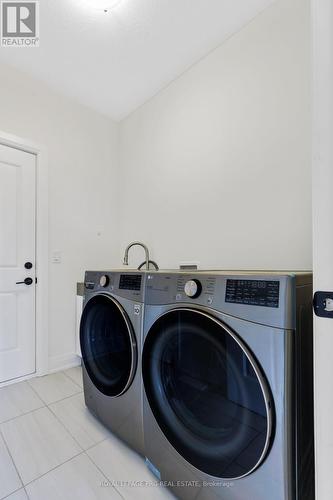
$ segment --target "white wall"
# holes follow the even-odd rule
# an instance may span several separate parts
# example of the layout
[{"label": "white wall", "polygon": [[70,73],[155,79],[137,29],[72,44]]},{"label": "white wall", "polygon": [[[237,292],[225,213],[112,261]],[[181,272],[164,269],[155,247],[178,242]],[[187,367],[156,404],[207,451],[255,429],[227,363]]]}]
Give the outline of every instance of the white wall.
[{"label": "white wall", "polygon": [[[51,369],[71,360],[74,352],[75,304],[75,282],[81,280],[85,269],[118,267],[125,245],[133,239],[142,239],[148,243],[161,267],[176,267],[180,261],[198,260],[202,267],[233,268],[311,268],[310,77],[310,40],[308,0],[278,0],[275,4],[124,121],[118,126],[109,119],[54,93],[41,83],[7,66],[0,65],[0,130],[37,142],[47,148],[49,157],[49,251],[59,250],[63,255],[63,263],[49,265],[49,352]],[[145,256],[138,250],[130,258],[131,265],[141,262]]]},{"label": "white wall", "polygon": [[[313,10],[314,76],[314,105],[313,180],[313,217],[314,229],[313,233],[314,263],[314,290],[333,291],[333,227],[332,223],[333,205],[333,143],[332,139],[333,133],[333,5],[331,0],[312,0]],[[316,443],[316,500],[327,500],[333,498],[333,477],[332,473],[333,457],[333,429],[332,425],[333,403],[333,392],[331,388],[333,379],[333,326],[332,319],[315,317],[315,421]]]},{"label": "white wall", "polygon": [[0,65],[0,130],[37,142],[47,149],[49,160],[49,237],[50,259],[53,250],[61,250],[63,259],[62,264],[49,264],[49,345],[50,367],[55,368],[72,360],[75,347],[74,341],[75,321],[75,304],[76,282],[82,280],[84,270],[88,268],[109,268],[119,264],[116,259],[118,244],[114,242],[117,234],[116,194],[117,136],[117,126],[109,119],[55,94],[42,84],[4,65]]},{"label": "white wall", "polygon": [[312,268],[311,243],[311,197],[310,34],[309,4],[307,0],[279,0],[241,31],[235,35],[120,124],[121,190],[121,246],[134,239],[143,239],[153,250],[153,256],[162,267],[173,267],[185,260],[199,261],[202,267],[228,268],[305,269]]}]

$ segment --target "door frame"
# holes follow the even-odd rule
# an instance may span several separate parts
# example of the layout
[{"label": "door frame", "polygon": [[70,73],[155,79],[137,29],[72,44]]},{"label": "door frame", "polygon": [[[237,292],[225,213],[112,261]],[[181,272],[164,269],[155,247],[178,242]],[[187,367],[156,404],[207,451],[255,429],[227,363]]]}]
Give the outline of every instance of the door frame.
[{"label": "door frame", "polygon": [[36,158],[36,267],[36,275],[38,279],[36,287],[35,331],[36,339],[36,349],[35,353],[36,365],[36,370],[34,374],[22,377],[0,384],[0,387],[38,375],[39,376],[48,372],[48,264],[48,170],[47,151],[43,146],[0,130],[0,144],[33,154]]},{"label": "door frame", "polygon": [[[332,226],[331,221],[333,206],[332,190],[333,176],[333,151],[332,144],[333,122],[333,8],[331,0],[311,0],[312,52],[313,86],[313,102],[312,159],[313,175],[312,179],[313,199],[313,249],[314,291],[322,290],[329,291],[333,289],[333,266],[332,262],[333,246]],[[333,489],[332,469],[333,463],[333,429],[332,425],[333,399],[333,392],[330,385],[333,378],[332,358],[333,350],[332,319],[314,316],[314,371],[315,393],[315,449],[316,471],[316,500],[332,499]]]}]

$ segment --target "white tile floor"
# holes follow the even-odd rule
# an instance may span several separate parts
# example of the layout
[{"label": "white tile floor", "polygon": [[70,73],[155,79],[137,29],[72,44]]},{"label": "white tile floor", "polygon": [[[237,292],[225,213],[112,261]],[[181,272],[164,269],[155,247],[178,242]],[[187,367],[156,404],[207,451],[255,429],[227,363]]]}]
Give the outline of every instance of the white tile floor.
[{"label": "white tile floor", "polygon": [[82,389],[82,375],[80,366],[62,372],[11,385],[0,389],[0,499],[21,500],[71,500],[76,499],[85,500],[130,499],[161,500],[175,498],[166,489],[154,486],[148,487],[132,487],[133,482],[145,481],[154,483],[155,479],[145,466],[144,460],[115,437],[91,415],[85,406]]}]

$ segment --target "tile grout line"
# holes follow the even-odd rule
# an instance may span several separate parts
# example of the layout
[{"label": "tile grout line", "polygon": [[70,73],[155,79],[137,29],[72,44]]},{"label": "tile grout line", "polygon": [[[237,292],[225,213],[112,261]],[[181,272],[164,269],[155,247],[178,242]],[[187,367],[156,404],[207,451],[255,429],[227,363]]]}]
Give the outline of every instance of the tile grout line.
[{"label": "tile grout line", "polygon": [[[29,499],[30,498],[26,488],[31,484],[69,462],[82,455],[86,456],[92,464],[108,482],[112,482],[93,460],[87,452],[98,445],[109,439],[108,436],[85,449],[80,444],[77,440],[62,422],[54,412],[50,406],[75,396],[82,393],[83,389],[74,381],[68,376],[62,372],[73,384],[80,389],[80,391],[71,395],[48,404],[38,393],[34,387],[27,382],[29,386],[41,402],[43,406],[24,413],[5,421],[0,424],[0,434],[4,442],[7,451],[17,473],[19,479],[21,483],[21,487],[8,494],[11,495],[23,489]],[[25,484],[18,470],[12,455],[9,449],[1,428],[1,425],[38,411],[45,408],[47,408],[52,414],[63,428],[73,440],[81,451],[65,461]],[[115,486],[112,487],[122,499],[126,499],[119,490]],[[8,497],[3,497],[4,500]]]},{"label": "tile grout line", "polygon": [[[84,452],[85,454],[93,465],[98,469],[100,473],[104,476],[108,483],[111,483],[112,481],[100,468],[94,461],[91,456],[87,453],[85,452],[89,451],[92,447],[90,448]],[[112,488],[119,494],[122,499],[126,500],[124,496],[121,493],[116,487],[112,485]],[[99,442],[98,444],[100,444]],[[95,446],[97,446],[96,444]]]},{"label": "tile grout line", "polygon": [[[94,461],[93,459],[87,452],[96,446],[100,444],[109,439],[108,436],[100,441],[85,449],[84,450],[83,452],[88,458],[95,467],[96,467],[109,483],[113,481],[114,481],[114,479],[110,479],[100,468]],[[117,487],[112,485],[112,488],[119,494],[121,498],[125,500],[125,497]],[[76,440],[75,438],[68,429],[67,429],[71,436]],[[63,399],[67,399],[69,398],[65,398]],[[106,426],[105,429],[107,429]]]},{"label": "tile grout line", "polygon": [[65,400],[73,397],[82,393],[83,392],[82,390],[79,392],[77,392],[65,397],[61,399],[57,400],[47,403],[45,401],[44,405],[47,407],[52,406],[50,405],[56,404]]},{"label": "tile grout line", "polygon": [[48,407],[55,404],[59,403],[66,400],[83,393],[83,390],[74,393],[61,399],[47,403],[44,404]]},{"label": "tile grout line", "polygon": [[[55,469],[68,462],[74,458],[84,453],[83,449],[71,435],[60,421],[61,425],[64,429],[75,442],[75,444],[77,444],[80,451],[74,455],[70,458],[59,464],[48,471],[42,474],[28,483],[24,483],[23,479],[20,474],[18,470],[14,459],[11,454],[8,446],[0,426],[0,433],[3,439],[6,446],[6,448],[8,452],[20,479],[22,484],[22,487],[24,488],[31,483],[37,480],[50,472]],[[39,409],[33,411],[39,411],[41,408]],[[43,407],[43,408],[47,408],[47,406]],[[52,415],[54,415],[52,411]],[[29,412],[32,413],[34,412]]]},{"label": "tile grout line", "polygon": [[[28,384],[44,405],[40,407],[24,413],[5,421],[0,424],[0,433],[5,445],[6,449],[18,475],[20,481],[22,485],[19,489],[9,494],[14,493],[42,477],[50,472],[55,469],[66,463],[97,445],[108,439],[108,436],[102,439],[85,449],[83,448],[77,440],[58,417],[50,406],[60,402],[76,396],[82,393],[83,391],[78,392],[66,397],[62,399],[48,404],[41,398],[36,390]],[[21,417],[26,416],[30,414],[38,411],[45,408],[47,408],[57,420],[61,426],[75,442],[81,451],[77,454],[46,472],[40,476],[29,482],[25,484],[17,468],[13,457],[9,449],[1,428],[2,424],[4,424],[16,420]]]},{"label": "tile grout line", "polygon": [[83,450],[76,454],[72,457],[57,465],[46,472],[35,478],[25,484],[23,482],[23,487],[25,488],[31,484],[37,481],[48,474],[66,464],[67,463],[83,454],[84,454],[84,450]]},{"label": "tile grout line", "polygon": [[[87,448],[84,448],[75,437],[62,421],[61,421],[52,408],[48,407],[49,409],[55,417],[61,424],[68,433],[72,438],[84,452],[88,451],[89,450],[108,439],[110,438],[106,437],[93,444]],[[63,401],[70,398],[65,398],[64,400],[60,400]],[[72,397],[76,395],[71,396]],[[56,403],[51,403],[54,404]]]},{"label": "tile grout line", "polygon": [[[34,388],[30,385],[28,380],[24,382],[26,382],[38,399],[43,405],[38,408],[36,408],[27,412],[22,413],[12,418],[0,423],[0,435],[3,441],[8,454],[16,472],[19,479],[21,483],[21,487],[14,491],[8,495],[11,495],[20,490],[24,489],[29,499],[28,494],[25,489],[25,485],[22,477],[17,467],[15,460],[10,451],[9,447],[2,430],[2,425],[15,420],[21,417],[26,416],[37,411],[48,407],[46,403],[40,396]],[[19,383],[21,382],[16,382]]]},{"label": "tile grout line", "polygon": [[[71,377],[67,374],[66,374],[64,369],[61,373],[62,373],[75,384],[81,388],[83,391],[83,389],[82,385],[77,384],[77,382]],[[81,370],[81,375],[82,373],[82,365],[77,365],[77,366],[70,368],[66,370],[67,371],[74,368],[80,368]]]},{"label": "tile grout line", "polygon": [[[24,483],[22,478],[17,467],[13,457],[10,451],[9,447],[7,443],[4,435],[1,428],[1,424],[0,427],[0,435],[4,443],[5,447],[12,462],[19,479],[21,481],[22,487],[24,487]],[[19,490],[14,490],[17,491]],[[20,487],[19,489],[21,489]],[[12,494],[11,492],[10,494]]]},{"label": "tile grout line", "polygon": [[24,413],[19,414],[12,418],[2,422],[0,422],[0,427],[3,425],[20,418],[28,415],[32,413],[36,412],[45,408],[50,410],[51,411],[50,405],[56,404],[70,398],[78,395],[82,393],[76,393],[69,396],[67,396],[64,398],[48,404],[43,401],[43,406],[34,409]]},{"label": "tile grout line", "polygon": [[[27,487],[33,483],[39,480],[45,476],[52,472],[82,455],[85,455],[89,460],[109,483],[110,482],[113,481],[106,476],[98,466],[86,452],[87,451],[95,446],[103,441],[100,442],[94,445],[87,450],[83,450],[79,452],[79,453],[68,459],[64,462],[60,464],[59,464],[48,471],[42,474],[38,477],[32,480],[25,484],[22,481],[22,487],[18,489],[11,493],[10,494],[14,493],[22,489],[26,490]],[[115,490],[121,497],[121,498],[125,499],[121,493],[114,487],[112,486]],[[29,499],[30,498],[27,491],[26,492],[26,493]],[[5,497],[1,500],[4,500],[8,497]]]},{"label": "tile grout line", "polygon": [[[86,452],[105,441],[107,438],[93,445],[86,450],[85,450],[80,447],[81,451],[72,457],[57,465],[48,471],[42,474],[36,478],[24,484],[22,480],[22,485],[24,489],[31,484],[37,481],[41,478],[47,475],[53,471],[68,463],[78,457],[82,455],[86,455],[93,464],[102,474],[107,480],[107,481],[111,481],[107,477],[99,468]],[[23,488],[19,488],[17,491]]]},{"label": "tile grout line", "polygon": [[32,385],[28,383],[29,386],[35,394],[36,395],[37,395],[40,400],[41,398],[41,400],[44,404],[44,406],[47,406],[47,404],[44,400],[38,393]]},{"label": "tile grout line", "polygon": [[[40,396],[34,387],[32,387],[29,383],[29,385],[36,395],[41,399],[45,406],[49,407],[49,406],[64,400],[65,399],[71,398],[71,397],[81,393],[82,391],[83,393],[83,389],[81,388],[76,384],[75,384],[80,390],[77,392],[75,392],[69,396],[65,396],[64,398],[58,399],[55,401],[51,401],[48,403]],[[46,376],[47,378],[47,375]]]},{"label": "tile grout line", "polygon": [[0,500],[5,500],[7,499],[12,495],[22,490],[23,488],[24,490],[24,485],[21,486],[21,487],[10,493],[4,497],[1,497]]},{"label": "tile grout line", "polygon": [[[73,396],[76,394],[83,392],[83,388],[79,386],[63,373],[63,371],[55,372],[57,373],[61,373],[76,386],[79,390],[76,392],[70,395],[55,401],[51,402],[47,402],[39,395],[37,391],[28,381],[29,385],[31,388],[39,398],[40,399],[43,401],[46,406],[49,406],[51,404],[56,403],[63,400]],[[46,377],[54,374],[48,374],[50,375],[45,375],[45,377]]]},{"label": "tile grout line", "polygon": [[27,411],[15,416],[3,421],[0,421],[0,426],[9,422],[13,420],[15,420],[20,417],[25,416],[33,412],[41,409],[47,406],[43,401],[40,401],[44,404],[42,406],[35,408],[31,410]]},{"label": "tile grout line", "polygon": [[67,428],[65,425],[59,418],[53,410],[52,408],[48,407],[48,408],[52,414],[53,414],[56,419],[61,425],[69,435],[72,438],[82,451],[86,451],[84,449],[78,441]]},{"label": "tile grout line", "polygon": [[22,412],[15,416],[5,420],[1,421],[0,420],[0,425],[1,425],[17,418],[21,416],[26,415],[34,411],[42,408],[46,406],[46,404],[42,399],[30,385],[27,380],[26,381],[13,383],[9,386],[6,386],[2,388],[0,388],[0,390],[5,389],[8,387],[13,387],[13,386],[26,383],[27,385],[32,391],[37,398],[38,400],[41,404],[39,407],[31,409],[32,410]]},{"label": "tile grout line", "polygon": [[[87,448],[84,448],[75,437],[72,433],[67,427],[59,418],[51,406],[68,399],[73,398],[77,396],[82,393],[84,392],[82,391],[79,393],[74,394],[71,396],[69,396],[58,401],[51,403],[47,406],[52,413],[56,418],[62,425],[69,434],[75,441],[78,445],[84,452],[89,450],[95,446],[110,438],[108,436],[96,442]],[[108,432],[110,432],[106,427],[102,424],[103,428]],[[94,416],[93,414],[94,418],[97,418]],[[86,405],[85,408],[87,408]]]},{"label": "tile grout line", "polygon": [[[106,438],[102,440],[83,450],[81,454],[79,455],[84,454],[108,482],[112,482],[104,473],[88,454],[87,451],[91,450],[91,449],[100,444],[108,439],[108,437],[106,437]],[[53,410],[48,405],[48,407],[57,420],[60,422],[67,431],[74,441],[78,444],[81,449],[82,447],[80,444],[70,431],[60,420]],[[112,487],[117,493],[121,498],[125,500],[125,498],[116,487],[112,486]],[[69,398],[64,398],[62,401]],[[71,460],[71,459],[66,462],[63,463],[66,463]],[[69,396],[71,397],[75,396],[74,394],[73,396]],[[54,404],[56,403],[52,403],[50,404]],[[38,480],[39,478],[35,479]]]},{"label": "tile grout line", "polygon": [[[55,401],[48,403],[39,395],[35,388],[28,384],[31,389],[38,398],[42,404],[42,406],[40,406],[31,410],[24,412],[20,413],[20,414],[0,422],[0,426],[18,418],[22,417],[46,407],[48,408],[52,405],[60,402],[75,396],[84,392],[82,388],[79,389],[81,390],[70,395]],[[76,383],[75,385],[79,388],[79,387]]]},{"label": "tile grout line", "polygon": [[[74,458],[84,453],[84,449],[80,445],[54,413],[50,407],[42,400],[45,403],[43,407],[39,408],[18,416],[4,423],[16,420],[21,417],[25,416],[38,411],[45,408],[48,409],[60,424],[65,431],[74,441],[77,445],[80,450],[80,452],[75,455],[64,462],[53,468],[29,482],[25,484],[19,472],[13,457],[10,451],[7,443],[4,436],[1,428],[2,424],[0,424],[0,433],[3,439],[5,446],[12,461],[21,483],[24,490],[26,486],[42,477],[50,472],[55,469],[68,462]],[[31,387],[32,389],[37,395],[41,399],[35,389]],[[67,399],[70,397],[74,396],[79,393],[77,393],[63,399]],[[16,490],[10,494],[14,493],[19,490]]]}]

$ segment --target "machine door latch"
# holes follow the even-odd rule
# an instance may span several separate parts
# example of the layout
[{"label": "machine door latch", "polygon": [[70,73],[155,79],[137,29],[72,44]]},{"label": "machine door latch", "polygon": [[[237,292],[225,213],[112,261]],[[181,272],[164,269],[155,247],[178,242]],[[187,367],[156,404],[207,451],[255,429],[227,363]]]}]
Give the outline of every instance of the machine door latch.
[{"label": "machine door latch", "polygon": [[315,314],[320,317],[333,318],[333,292],[317,291],[314,295],[313,305]]}]

